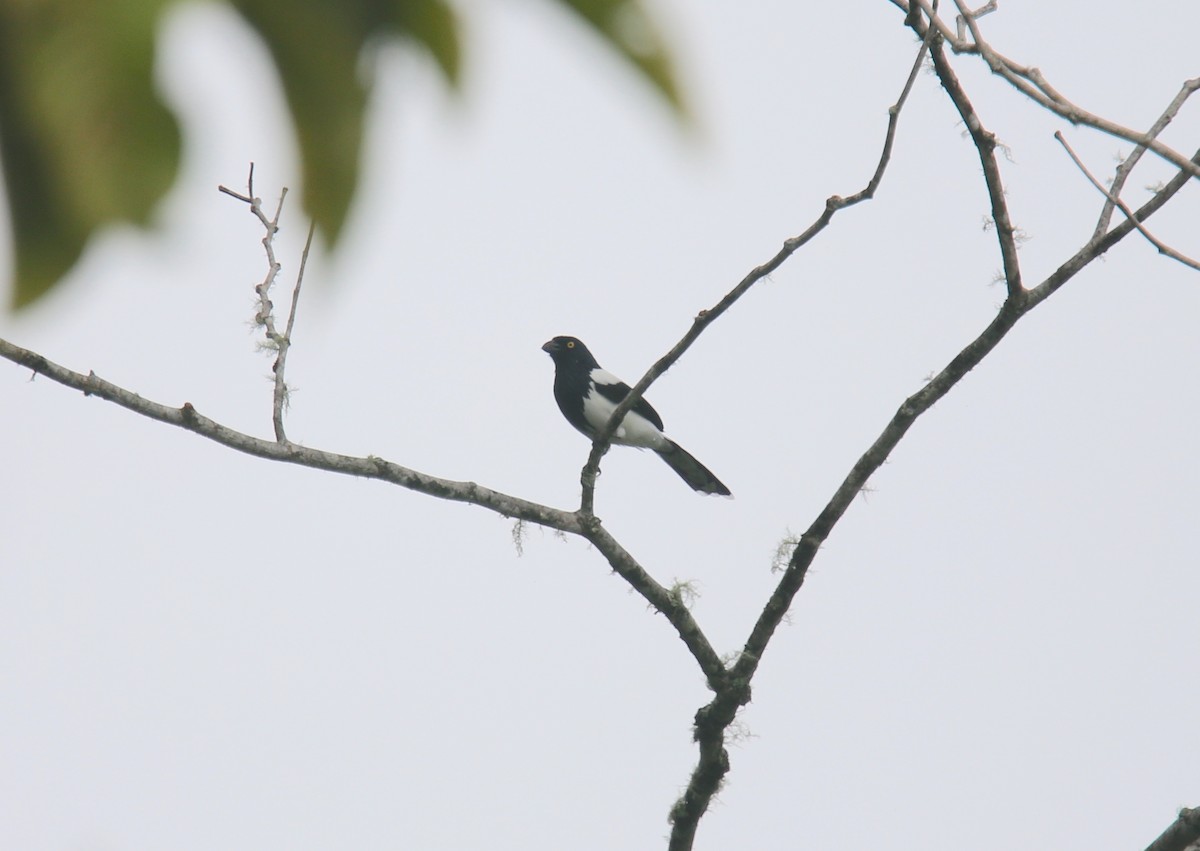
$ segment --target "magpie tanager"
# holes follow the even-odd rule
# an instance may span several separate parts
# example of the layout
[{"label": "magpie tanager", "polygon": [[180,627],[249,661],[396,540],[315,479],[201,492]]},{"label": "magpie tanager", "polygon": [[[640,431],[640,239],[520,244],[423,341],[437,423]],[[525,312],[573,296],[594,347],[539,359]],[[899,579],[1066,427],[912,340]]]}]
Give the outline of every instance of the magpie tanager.
[{"label": "magpie tanager", "polygon": [[[627,396],[631,388],[601,367],[583,343],[575,337],[557,336],[542,346],[555,363],[554,396],[562,413],[569,423],[586,436],[592,438],[606,423],[618,404]],[[640,398],[615,430],[611,443],[652,449],[692,488],[701,493],[727,496],[732,493],[716,476],[688,452],[664,435],[661,417],[645,399]]]}]

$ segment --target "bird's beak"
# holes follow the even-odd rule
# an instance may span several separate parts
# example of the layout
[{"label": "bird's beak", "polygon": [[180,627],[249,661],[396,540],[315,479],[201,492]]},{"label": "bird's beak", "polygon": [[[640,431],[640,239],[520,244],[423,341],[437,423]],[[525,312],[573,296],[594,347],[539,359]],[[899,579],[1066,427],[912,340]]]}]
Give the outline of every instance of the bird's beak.
[{"label": "bird's beak", "polygon": [[550,340],[542,346],[542,350],[552,355],[558,351],[558,346],[554,340]]}]

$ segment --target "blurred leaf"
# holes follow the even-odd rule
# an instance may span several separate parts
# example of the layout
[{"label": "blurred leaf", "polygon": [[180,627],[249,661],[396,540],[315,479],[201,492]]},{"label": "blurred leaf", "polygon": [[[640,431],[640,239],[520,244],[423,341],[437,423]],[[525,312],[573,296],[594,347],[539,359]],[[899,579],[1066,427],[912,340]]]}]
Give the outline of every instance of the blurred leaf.
[{"label": "blurred leaf", "polygon": [[41,0],[37,2],[0,2],[0,149],[13,227],[16,274],[13,305],[26,306],[49,290],[75,263],[92,231],[107,223],[124,220],[144,223],[157,200],[170,188],[178,168],[180,143],[178,125],[157,96],[152,81],[154,39],[161,3],[150,0],[112,0],[102,3],[73,0]]},{"label": "blurred leaf", "polygon": [[234,6],[261,35],[278,66],[298,136],[302,160],[303,199],[306,209],[332,243],[338,239],[357,186],[360,154],[368,91],[360,73],[361,51],[371,39],[382,35],[409,36],[429,49],[450,82],[457,82],[459,71],[459,46],[456,20],[449,6],[439,0],[233,0]]},{"label": "blurred leaf", "polygon": [[[107,224],[122,221],[142,223],[169,188],[178,170],[180,143],[178,125],[156,94],[152,77],[156,26],[166,0],[0,0],[0,152],[13,224],[16,262],[15,307],[25,306],[45,294],[74,265],[94,231]],[[228,0],[263,39],[277,66],[300,144],[304,206],[331,242],[338,238],[357,187],[369,81],[363,79],[360,64],[365,46],[382,37],[406,38],[426,49],[452,87],[459,85],[462,64],[459,24],[452,2],[444,0]],[[664,44],[639,0],[557,0],[589,22],[604,40],[635,65],[683,118],[685,113]]]},{"label": "blurred leaf", "polygon": [[448,82],[453,86],[459,85],[461,72],[461,53],[458,22],[453,10],[444,0],[393,0],[391,23],[399,33],[405,34],[425,47],[440,67]]},{"label": "blurred leaf", "polygon": [[640,0],[558,0],[590,23],[611,46],[628,59],[666,99],[680,118],[686,118],[688,114],[681,90],[676,80],[671,59],[666,44]]},{"label": "blurred leaf", "polygon": [[324,0],[234,0],[234,5],[263,38],[277,65],[298,136],[302,160],[303,201],[307,210],[331,241],[337,240],[356,187],[367,92],[358,72],[359,55],[368,33],[362,14],[363,1],[341,4]]}]

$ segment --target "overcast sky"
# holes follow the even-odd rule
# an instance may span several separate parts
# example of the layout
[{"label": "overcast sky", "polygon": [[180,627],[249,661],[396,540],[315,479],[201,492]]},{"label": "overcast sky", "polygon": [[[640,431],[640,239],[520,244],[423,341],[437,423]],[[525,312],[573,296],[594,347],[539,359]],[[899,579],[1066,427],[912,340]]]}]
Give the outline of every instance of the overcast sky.
[{"label": "overcast sky", "polygon": [[[384,485],[251,459],[0,363],[0,847],[30,851],[624,849],[665,847],[666,815],[695,761],[690,719],[709,694],[680,641],[585,543],[530,528],[518,553],[506,519]],[[919,422],[829,539],[760,669],[727,785],[700,827],[697,849],[1142,849],[1183,807],[1200,805],[1199,449],[1200,277],[1132,236],[1030,315],[986,361]],[[826,196],[858,191],[874,169],[886,121],[917,48],[891,3],[653,3],[676,49],[700,130],[683,132],[653,95],[579,24],[543,2],[469,3],[465,88],[453,97],[424,57],[387,48],[366,69],[377,75],[363,183],[343,244],[311,262],[288,371],[295,391],[288,435],[308,446],[388,460],[571,508],[589,444],[557,412],[543,342],[558,333],[581,336],[606,368],[632,382],[732,285],[820,214]],[[605,460],[596,510],[659,581],[695,582],[695,615],[720,653],[736,652],[776,580],[769,567],[779,540],[806,527],[900,403],[985,326],[1003,297],[978,158],[934,76],[922,73],[902,119],[893,162],[876,200],[840,214],[831,228],[723,317],[649,393],[669,432],[734,490],[734,501],[696,496],[652,454],[616,448]],[[297,184],[297,154],[265,52],[224,7],[181,5],[163,27],[160,80],[188,135],[182,176],[151,235],[123,230],[98,239],[65,286],[21,317],[0,316],[0,336],[169,405],[183,404],[245,432],[270,435],[269,359],[254,350],[252,288],[265,271],[256,221],[216,185],[242,186],[251,159],[265,199]],[[1198,4],[1008,1],[981,23],[997,49],[1042,71],[1079,105],[1133,127],[1148,127],[1197,67]],[[1058,128],[1101,175],[1131,146],[1052,119],[965,57],[954,60],[983,120],[1012,153],[1003,165],[1027,283],[1037,284],[1089,237],[1102,201],[1052,138]],[[1188,187],[1151,228],[1182,251],[1199,254],[1200,187]],[[307,221],[289,198],[278,246],[290,284]],[[1200,103],[1191,103],[1162,138],[1188,155],[1200,146]],[[1148,157],[1126,194],[1135,205],[1173,171]]]}]

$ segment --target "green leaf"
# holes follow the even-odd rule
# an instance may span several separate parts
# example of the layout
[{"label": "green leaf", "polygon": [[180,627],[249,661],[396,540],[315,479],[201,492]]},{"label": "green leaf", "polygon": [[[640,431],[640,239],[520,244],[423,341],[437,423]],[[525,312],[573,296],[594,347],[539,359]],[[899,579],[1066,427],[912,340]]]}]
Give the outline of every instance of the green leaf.
[{"label": "green leaf", "polygon": [[459,28],[457,18],[452,8],[442,0],[393,0],[391,24],[398,33],[406,35],[425,47],[439,66],[447,81],[456,88],[461,78],[461,58]]},{"label": "green leaf", "polygon": [[145,222],[156,203],[173,183],[179,164],[180,138],[177,124],[158,97],[152,79],[156,26],[162,4],[151,0],[110,0],[104,4],[82,0],[41,0],[37,2],[0,2],[0,152],[13,224],[16,274],[13,305],[28,305],[51,288],[77,261],[89,236],[102,225],[118,221]]},{"label": "green leaf", "polygon": [[234,0],[234,5],[263,38],[277,63],[296,128],[302,156],[303,199],[306,209],[329,239],[336,242],[357,188],[367,92],[359,71],[362,52],[369,40],[380,35],[409,36],[427,48],[452,83],[458,79],[460,62],[457,24],[451,9],[441,0],[343,0]]},{"label": "green leaf", "polygon": [[358,72],[359,55],[368,34],[362,2],[337,3],[326,0],[235,0],[235,6],[262,37],[277,64],[298,137],[302,160],[303,201],[308,212],[331,241],[337,240],[357,184],[367,94]]},{"label": "green leaf", "polygon": [[[177,174],[180,152],[179,127],[154,90],[152,75],[157,22],[167,0],[0,0],[0,152],[13,224],[16,261],[15,306],[27,305],[44,294],[76,263],[92,233],[106,224],[122,221],[144,223]],[[379,37],[407,38],[427,50],[452,87],[460,81],[462,61],[459,22],[450,0],[229,0],[265,42],[276,63],[296,129],[302,158],[303,201],[307,210],[331,242],[338,238],[359,182],[360,155],[368,93],[360,65],[364,47]],[[682,118],[686,115],[665,46],[639,0],[557,0],[589,22],[604,40],[636,66]]]},{"label": "green leaf", "polygon": [[645,7],[639,0],[558,0],[593,26],[607,42],[634,65],[665,99],[680,119],[687,119],[688,113],[681,89],[676,79],[672,61],[665,42]]}]

